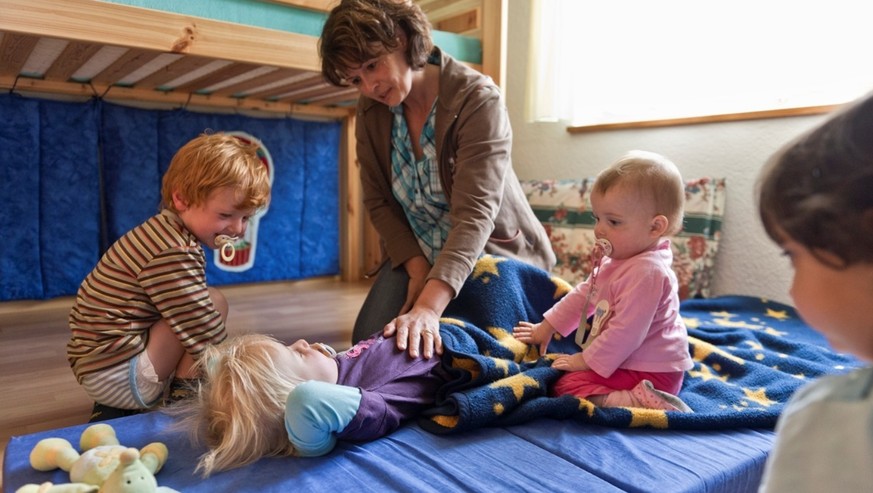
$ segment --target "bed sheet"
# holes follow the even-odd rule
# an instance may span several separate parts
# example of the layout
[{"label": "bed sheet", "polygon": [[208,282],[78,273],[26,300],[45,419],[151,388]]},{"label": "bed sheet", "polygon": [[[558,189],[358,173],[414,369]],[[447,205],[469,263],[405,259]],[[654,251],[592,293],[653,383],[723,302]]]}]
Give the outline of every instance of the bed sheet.
[{"label": "bed sheet", "polygon": [[[542,419],[516,426],[484,428],[457,435],[434,435],[411,423],[381,440],[362,444],[342,443],[327,456],[315,458],[267,458],[240,469],[218,473],[205,480],[193,474],[197,457],[203,450],[192,446],[183,433],[167,431],[173,419],[157,411],[110,421],[124,445],[141,447],[153,441],[163,441],[170,450],[169,460],[157,476],[158,484],[186,493],[317,491],[340,491],[349,487],[361,491],[400,491],[407,492],[446,491],[488,492],[503,491],[673,492],[678,493],[755,491],[773,438],[773,431],[748,429],[708,431],[685,431],[609,428],[565,420]],[[15,437],[8,444],[3,468],[4,492],[13,492],[25,483],[68,482],[68,474],[62,471],[42,472],[33,470],[28,463],[29,452],[42,437],[63,437],[75,445],[86,424],[71,427]]]}]

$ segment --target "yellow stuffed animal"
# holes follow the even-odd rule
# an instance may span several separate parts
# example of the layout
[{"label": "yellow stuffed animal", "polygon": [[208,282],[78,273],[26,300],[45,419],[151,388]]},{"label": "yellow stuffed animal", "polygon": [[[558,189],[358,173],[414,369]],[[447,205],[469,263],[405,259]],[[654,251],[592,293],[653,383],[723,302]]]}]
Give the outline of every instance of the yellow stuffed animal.
[{"label": "yellow stuffed animal", "polygon": [[49,438],[39,441],[30,454],[30,465],[39,471],[49,471],[59,468],[70,473],[72,483],[57,485],[46,483],[41,485],[29,484],[18,489],[15,493],[140,493],[175,492],[170,488],[158,487],[154,476],[166,462],[168,455],[167,447],[163,443],[153,442],[138,450],[120,445],[113,428],[109,424],[100,423],[87,427],[80,439],[81,455],[76,451],[68,441],[60,438]]}]

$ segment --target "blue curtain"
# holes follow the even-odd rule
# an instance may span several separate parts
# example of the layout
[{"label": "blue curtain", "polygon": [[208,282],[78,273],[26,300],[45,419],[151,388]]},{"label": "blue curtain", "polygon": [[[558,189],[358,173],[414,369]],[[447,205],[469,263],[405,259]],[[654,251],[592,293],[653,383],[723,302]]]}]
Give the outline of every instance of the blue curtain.
[{"label": "blue curtain", "polygon": [[289,118],[255,118],[246,116],[196,113],[183,110],[161,111],[130,108],[97,100],[86,103],[63,103],[6,95],[0,95],[0,116],[5,123],[0,128],[0,198],[4,205],[0,218],[6,241],[0,242],[0,300],[35,299],[75,294],[78,286],[110,244],[159,211],[161,179],[177,149],[202,132],[242,131],[259,139],[272,157],[274,172],[272,201],[266,214],[259,219],[257,252],[254,264],[247,271],[231,272],[217,268],[211,252],[207,252],[207,279],[210,285],[277,280],[291,280],[339,273],[339,181],[338,172],[340,123],[303,121]]}]

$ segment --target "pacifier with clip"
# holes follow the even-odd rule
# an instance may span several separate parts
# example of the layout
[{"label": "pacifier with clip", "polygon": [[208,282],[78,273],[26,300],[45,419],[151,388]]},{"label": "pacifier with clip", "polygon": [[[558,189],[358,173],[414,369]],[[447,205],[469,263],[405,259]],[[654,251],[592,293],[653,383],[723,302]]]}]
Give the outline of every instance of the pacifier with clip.
[{"label": "pacifier with clip", "polygon": [[596,239],[594,247],[592,251],[592,256],[594,261],[597,265],[594,267],[599,267],[599,263],[603,257],[607,257],[611,255],[613,249],[611,243],[607,239],[603,238]]},{"label": "pacifier with clip", "polygon": [[611,255],[613,250],[611,243],[606,238],[597,238],[591,252],[592,268],[588,281],[588,290],[582,312],[580,324],[577,330],[575,341],[580,347],[584,347],[591,332],[591,326],[588,320],[588,312],[592,296],[595,294],[597,277],[599,272],[602,259]]},{"label": "pacifier with clip", "polygon": [[238,241],[238,237],[233,237],[226,235],[218,235],[215,239],[215,243],[219,250],[221,258],[226,262],[232,261],[236,252],[234,244]]}]

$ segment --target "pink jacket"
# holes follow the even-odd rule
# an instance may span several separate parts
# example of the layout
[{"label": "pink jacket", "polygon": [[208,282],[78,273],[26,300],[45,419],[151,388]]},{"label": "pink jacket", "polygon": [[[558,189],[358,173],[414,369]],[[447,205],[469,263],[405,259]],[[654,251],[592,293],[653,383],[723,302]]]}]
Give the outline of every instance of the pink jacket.
[{"label": "pink jacket", "polygon": [[[668,372],[689,370],[693,365],[689,352],[687,330],[679,313],[678,283],[671,266],[673,258],[669,240],[663,239],[653,248],[628,259],[620,260],[604,258],[596,282],[587,315],[594,317],[590,334],[583,347],[583,359],[594,371],[606,379],[618,368],[650,372]],[[567,336],[580,326],[581,315],[590,286],[588,279],[577,286],[543,316],[562,336]]]}]

